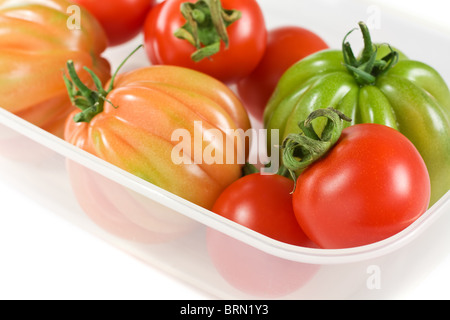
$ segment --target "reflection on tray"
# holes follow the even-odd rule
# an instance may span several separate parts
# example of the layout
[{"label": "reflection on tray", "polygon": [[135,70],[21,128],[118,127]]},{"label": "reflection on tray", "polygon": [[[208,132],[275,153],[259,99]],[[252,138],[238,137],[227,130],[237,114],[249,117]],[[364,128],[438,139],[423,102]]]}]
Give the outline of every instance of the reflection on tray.
[{"label": "reflection on tray", "polygon": [[194,229],[196,225],[194,221],[130,190],[75,162],[67,159],[67,168],[71,182],[72,188],[81,207],[91,220],[109,233],[128,240],[145,243],[158,243],[164,241],[168,241],[181,236]]}]

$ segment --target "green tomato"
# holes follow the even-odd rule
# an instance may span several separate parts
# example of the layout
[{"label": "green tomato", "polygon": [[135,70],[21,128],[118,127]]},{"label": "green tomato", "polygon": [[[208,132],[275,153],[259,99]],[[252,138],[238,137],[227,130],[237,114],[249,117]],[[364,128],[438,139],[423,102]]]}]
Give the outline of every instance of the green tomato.
[{"label": "green tomato", "polygon": [[[285,72],[267,105],[264,115],[264,125],[269,130],[278,129],[280,141],[273,141],[268,137],[268,151],[274,145],[281,145],[283,140],[291,133],[302,133],[298,123],[307,118],[310,113],[316,109],[332,107],[340,111],[353,120],[345,126],[361,123],[376,123],[386,125],[400,131],[414,144],[426,163],[431,182],[431,206],[450,189],[450,92],[448,86],[438,72],[431,67],[419,61],[410,60],[403,54],[387,46],[378,47],[372,44],[367,26],[360,22],[360,27],[366,44],[359,58],[355,57],[345,36],[342,50],[327,50],[316,53],[298,62]],[[325,124],[325,120],[319,119],[313,123],[314,130],[320,134]]]}]

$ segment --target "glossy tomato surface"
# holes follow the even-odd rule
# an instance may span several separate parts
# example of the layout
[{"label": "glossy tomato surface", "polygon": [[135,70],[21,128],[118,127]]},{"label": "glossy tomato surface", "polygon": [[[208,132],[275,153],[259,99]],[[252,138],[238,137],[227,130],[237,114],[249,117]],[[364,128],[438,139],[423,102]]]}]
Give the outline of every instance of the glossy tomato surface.
[{"label": "glossy tomato surface", "polygon": [[[71,143],[137,176],[202,207],[210,209],[223,189],[241,176],[241,162],[227,156],[227,150],[232,150],[236,155],[244,145],[243,141],[238,139],[232,144],[228,144],[229,136],[224,133],[228,131],[231,135],[236,129],[248,130],[250,123],[246,112],[239,100],[229,88],[219,81],[202,73],[189,69],[173,66],[151,66],[120,74],[114,81],[114,87],[109,93],[102,112],[94,116],[90,122],[73,122],[77,110],[68,119],[64,138]],[[211,154],[221,158],[208,159]],[[213,133],[223,133],[220,137]]]},{"label": "glossy tomato surface", "polygon": [[378,45],[372,42],[369,28],[361,21],[359,25],[363,36],[364,47],[361,54],[354,52],[351,44],[347,37],[349,33],[343,35],[343,50],[321,50],[297,62],[285,72],[279,82],[264,111],[264,126],[269,130],[280,130],[279,140],[271,141],[271,135],[268,135],[268,149],[280,144],[289,134],[301,132],[298,123],[304,120],[314,110],[331,107],[340,111],[353,120],[345,125],[363,123],[376,123],[391,127],[401,132],[413,143],[426,163],[431,182],[431,206],[450,190],[450,138],[450,90],[445,80],[439,72],[427,63],[407,58],[405,53],[394,51],[390,44]]},{"label": "glossy tomato surface", "polygon": [[139,34],[142,30],[146,16],[151,9],[155,4],[157,0],[110,0],[106,1],[92,0],[71,0],[74,2],[86,8],[100,23],[106,32],[109,46],[114,46],[122,44],[130,40]]},{"label": "glossy tomato surface", "polygon": [[267,48],[261,61],[255,70],[248,76],[244,78],[237,83],[238,92],[250,113],[257,119],[262,121],[264,109],[278,82],[285,71],[295,63],[313,53],[328,48],[326,42],[318,35],[307,29],[296,26],[281,26],[268,32]]},{"label": "glossy tomato surface", "polygon": [[387,126],[375,124],[359,124],[344,129],[338,143],[322,158],[308,167],[298,178],[293,198],[294,212],[301,227],[310,238],[322,248],[335,249],[354,247],[370,244],[390,237],[405,229],[426,211],[430,200],[430,181],[426,166],[418,151],[408,139],[397,131]]},{"label": "glossy tomato surface", "polygon": [[1,107],[55,135],[63,137],[65,118],[73,110],[62,75],[68,60],[73,60],[76,70],[85,84],[93,86],[91,78],[87,72],[81,69],[85,66],[93,70],[101,80],[107,81],[110,76],[110,67],[108,61],[100,56],[106,48],[106,38],[103,30],[95,19],[88,12],[83,9],[79,11],[80,19],[71,19],[72,15],[77,13],[69,10],[73,3],[63,0],[26,0],[17,2],[13,0],[0,0],[0,103]]},{"label": "glossy tomato surface", "polygon": [[276,240],[295,245],[308,247],[312,246],[312,242],[307,238],[302,230],[297,224],[293,210],[291,193],[294,189],[294,184],[292,180],[280,175],[266,175],[258,173],[254,173],[243,177],[228,187],[220,196],[215,203],[212,211],[218,214],[266,236]]},{"label": "glossy tomato surface", "polygon": [[264,17],[256,0],[222,0],[222,8],[240,10],[242,17],[226,28],[229,38],[229,45],[226,49],[222,41],[220,51],[209,58],[196,62],[191,59],[191,55],[195,51],[195,47],[187,41],[177,38],[173,34],[187,22],[180,11],[181,4],[185,2],[197,2],[193,0],[171,0],[159,4],[150,13],[146,21],[144,29],[146,50],[150,60],[154,64],[176,65],[191,68],[208,74],[226,83],[231,83],[250,74],[260,61],[265,51],[267,34]]}]

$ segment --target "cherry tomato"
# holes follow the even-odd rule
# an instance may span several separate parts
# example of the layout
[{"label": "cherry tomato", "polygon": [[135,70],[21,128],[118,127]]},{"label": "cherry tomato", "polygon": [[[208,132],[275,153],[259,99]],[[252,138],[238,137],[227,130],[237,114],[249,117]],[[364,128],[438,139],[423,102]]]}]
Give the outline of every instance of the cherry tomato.
[{"label": "cherry tomato", "polygon": [[311,243],[298,225],[296,221],[292,206],[292,195],[291,193],[294,188],[294,184],[292,180],[280,175],[266,175],[258,173],[254,173],[243,177],[232,184],[226,189],[221,194],[214,204],[212,211],[255,231],[265,235],[276,240],[295,245],[310,247]]},{"label": "cherry tomato", "polygon": [[122,44],[130,40],[139,34],[142,30],[146,16],[156,2],[156,0],[110,0],[106,2],[95,0],[74,0],[72,1],[84,7],[94,15],[103,27],[107,35],[109,46],[114,46]]},{"label": "cherry tomato", "polygon": [[258,120],[262,121],[264,109],[279,80],[285,71],[295,63],[309,55],[318,51],[329,48],[326,42],[318,35],[304,28],[295,26],[282,26],[269,31],[268,35],[266,51],[261,61],[255,70],[249,76],[244,78],[237,83],[237,89],[240,96],[250,113]]},{"label": "cherry tomato", "polygon": [[[266,48],[267,33],[264,16],[256,0],[236,0],[208,1],[197,1],[201,3],[219,3],[226,13],[232,15],[230,9],[240,13],[240,17],[226,27],[228,46],[222,38],[219,51],[198,61],[194,61],[192,55],[198,48],[186,40],[174,36],[187,21],[180,10],[181,4],[189,4],[194,5],[195,0],[171,0],[159,4],[149,14],[144,27],[145,45],[149,59],[154,64],[161,64],[176,65],[193,69],[206,73],[226,83],[231,83],[250,74],[260,61]],[[198,29],[203,28],[201,23],[198,23]],[[214,33],[214,39],[221,39]],[[198,32],[203,35],[203,30]]]},{"label": "cherry tomato", "polygon": [[[290,244],[307,247],[318,247],[307,238],[296,221],[292,206],[292,199],[293,181],[283,176],[277,175],[263,175],[255,173],[243,177],[232,184],[220,195],[213,207],[212,211],[218,214],[273,239]],[[245,293],[257,296],[268,297],[277,297],[293,292],[308,282],[317,270],[317,266],[282,259],[254,248],[213,229],[207,229],[207,245],[210,256],[219,273],[234,287]]]},{"label": "cherry tomato", "polygon": [[322,248],[333,249],[354,247],[370,244],[390,237],[405,229],[426,211],[430,200],[430,181],[426,166],[418,151],[410,141],[398,131],[387,126],[376,124],[358,124],[344,129],[337,143],[321,158],[309,166],[299,175],[293,197],[294,212],[301,227],[310,238]]}]

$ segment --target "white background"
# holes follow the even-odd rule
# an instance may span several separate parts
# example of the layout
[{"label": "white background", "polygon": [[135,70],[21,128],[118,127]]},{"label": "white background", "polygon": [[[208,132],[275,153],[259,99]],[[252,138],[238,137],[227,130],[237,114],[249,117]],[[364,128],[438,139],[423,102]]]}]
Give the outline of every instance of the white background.
[{"label": "white background", "polygon": [[[183,283],[147,266],[115,248],[88,234],[16,192],[0,181],[1,212],[0,217],[0,299],[209,299],[210,297]],[[395,8],[399,14],[412,14],[440,27],[450,28],[448,0],[388,0],[377,0],[371,2]],[[450,258],[433,272],[415,291],[405,294],[404,299],[450,299]],[[31,223],[26,226],[22,223],[25,219]]]}]

